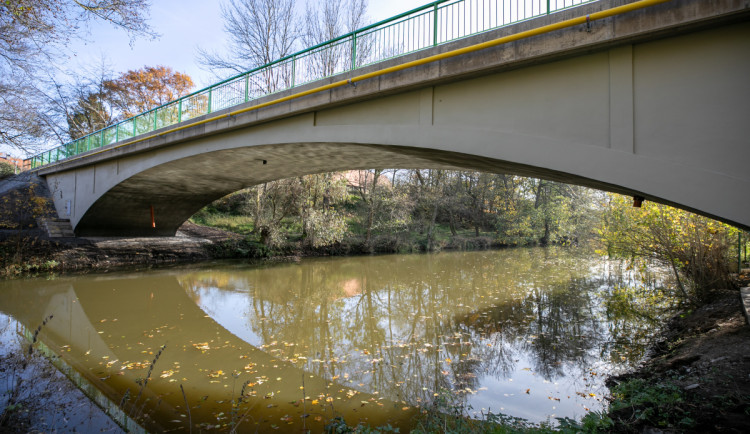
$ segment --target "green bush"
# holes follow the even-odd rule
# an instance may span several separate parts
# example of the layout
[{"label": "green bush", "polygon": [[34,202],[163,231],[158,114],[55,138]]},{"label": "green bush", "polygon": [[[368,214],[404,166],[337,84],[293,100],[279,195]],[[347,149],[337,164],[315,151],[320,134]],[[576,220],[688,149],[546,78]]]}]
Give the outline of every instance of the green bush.
[{"label": "green bush", "polygon": [[272,251],[264,245],[256,241],[248,238],[237,240],[227,240],[217,244],[209,244],[205,247],[213,257],[220,258],[249,258],[253,259],[266,258],[272,256]]},{"label": "green bush", "polygon": [[0,179],[4,179],[9,177],[15,174],[16,172],[16,167],[6,162],[0,162]]}]

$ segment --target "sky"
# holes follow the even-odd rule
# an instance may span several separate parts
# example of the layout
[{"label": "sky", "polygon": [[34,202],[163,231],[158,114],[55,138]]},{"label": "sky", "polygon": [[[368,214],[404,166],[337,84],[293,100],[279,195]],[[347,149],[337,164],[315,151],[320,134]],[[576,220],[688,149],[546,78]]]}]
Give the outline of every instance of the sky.
[{"label": "sky", "polygon": [[[69,46],[73,54],[67,67],[76,70],[101,64],[103,58],[116,74],[118,73],[147,66],[164,65],[191,76],[198,87],[202,88],[217,81],[211,73],[200,69],[195,59],[197,47],[221,52],[228,49],[225,38],[219,4],[227,0],[153,0],[149,23],[161,36],[154,40],[139,38],[131,43],[129,37],[125,32],[103,23],[92,27],[85,41],[76,41]],[[429,0],[370,0],[368,10],[369,23],[374,23],[430,2]],[[298,1],[301,5],[300,12],[304,12],[304,1]]]}]

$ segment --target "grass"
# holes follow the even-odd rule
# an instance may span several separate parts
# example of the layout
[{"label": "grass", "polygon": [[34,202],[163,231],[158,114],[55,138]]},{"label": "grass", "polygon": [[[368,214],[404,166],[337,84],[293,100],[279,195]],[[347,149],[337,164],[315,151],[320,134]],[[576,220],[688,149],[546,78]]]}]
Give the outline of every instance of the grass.
[{"label": "grass", "polygon": [[226,230],[244,235],[250,235],[254,230],[254,223],[253,218],[249,216],[233,215],[221,213],[202,213],[190,219],[194,223]]}]

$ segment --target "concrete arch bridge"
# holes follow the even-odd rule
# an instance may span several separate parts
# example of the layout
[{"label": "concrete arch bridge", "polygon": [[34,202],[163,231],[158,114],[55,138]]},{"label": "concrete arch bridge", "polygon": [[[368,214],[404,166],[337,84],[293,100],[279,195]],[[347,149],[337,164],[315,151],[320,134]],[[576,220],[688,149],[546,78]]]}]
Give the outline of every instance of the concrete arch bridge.
[{"label": "concrete arch bridge", "polygon": [[624,0],[602,0],[501,28],[340,74],[188,121],[38,168],[38,173],[47,178],[60,218],[69,218],[78,236],[126,235],[149,236],[173,235],[182,223],[203,206],[227,194],[252,185],[286,177],[346,169],[385,168],[433,168],[472,169],[540,177],[637,196],[691,210],[746,228],[750,227],[750,21],[750,3],[742,0],[673,0],[603,15],[599,12],[642,2]]}]

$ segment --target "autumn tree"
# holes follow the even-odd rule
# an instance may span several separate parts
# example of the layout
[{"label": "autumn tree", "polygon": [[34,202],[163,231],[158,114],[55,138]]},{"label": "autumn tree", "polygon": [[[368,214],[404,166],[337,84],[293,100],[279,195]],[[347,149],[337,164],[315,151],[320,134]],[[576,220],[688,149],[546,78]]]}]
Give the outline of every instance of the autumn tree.
[{"label": "autumn tree", "polygon": [[737,238],[737,229],[714,220],[664,205],[647,202],[640,208],[634,208],[628,198],[618,195],[608,195],[607,209],[601,221],[599,232],[603,247],[600,253],[627,259],[636,264],[642,264],[646,261],[655,261],[667,267],[673,274],[678,297],[689,303],[700,304],[710,300],[716,289],[730,288],[734,285],[729,276],[732,266],[736,266],[736,258],[731,249]]},{"label": "autumn tree", "polygon": [[91,23],[105,21],[125,31],[133,38],[140,36],[157,36],[147,23],[146,18],[150,5],[150,0],[91,0],[84,2],[73,0],[5,0],[0,3],[0,142],[20,150],[30,151],[46,139],[61,140],[60,123],[56,117],[59,112],[50,108],[50,102],[57,94],[53,73],[69,54],[67,43],[74,39],[81,39]]},{"label": "autumn tree", "polygon": [[194,86],[192,79],[186,74],[174,71],[171,67],[163,66],[147,66],[138,70],[130,70],[113,80],[106,81],[104,85],[112,104],[121,114],[123,118],[128,118],[162,105],[175,100],[189,93]]},{"label": "autumn tree", "polygon": [[153,67],[147,66],[141,69],[128,71],[116,77],[106,66],[103,65],[94,70],[89,70],[85,77],[66,87],[59,97],[58,107],[64,114],[68,127],[68,135],[74,139],[79,138],[108,126],[176,99],[188,93],[193,86],[192,80],[188,75],[173,71],[171,67],[159,66]]}]

